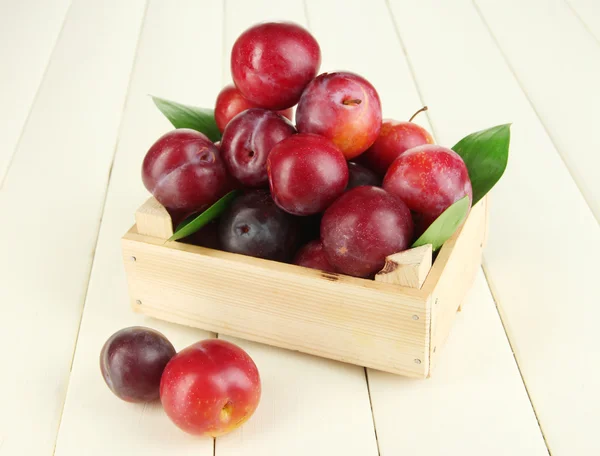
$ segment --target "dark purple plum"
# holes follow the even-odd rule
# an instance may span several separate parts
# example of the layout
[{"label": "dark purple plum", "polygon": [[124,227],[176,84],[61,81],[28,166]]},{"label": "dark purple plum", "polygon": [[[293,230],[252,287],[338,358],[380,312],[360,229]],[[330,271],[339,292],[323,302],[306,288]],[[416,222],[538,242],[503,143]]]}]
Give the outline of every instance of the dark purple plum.
[{"label": "dark purple plum", "polygon": [[148,402],[158,399],[161,377],[166,364],[176,353],[175,348],[162,333],[149,328],[135,326],[122,329],[113,334],[105,343],[100,353],[100,367],[104,380],[113,393],[122,400],[129,402]]},{"label": "dark purple plum", "polygon": [[414,226],[410,210],[402,200],[380,188],[369,186],[361,186],[348,191],[339,198],[325,211],[321,224],[321,237],[326,255],[333,266],[339,271],[345,274],[358,277],[370,277],[383,267],[387,256],[409,248],[413,235]]},{"label": "dark purple plum", "polygon": [[295,250],[297,235],[297,219],[279,208],[266,190],[253,190],[237,198],[222,216],[219,225],[219,238],[222,250],[261,258],[279,261],[289,261]]},{"label": "dark purple plum", "polygon": [[214,220],[209,223],[196,232],[180,241],[184,243],[190,244],[213,249],[220,249],[219,237],[218,232],[218,220]]},{"label": "dark purple plum", "polygon": [[261,187],[269,185],[266,165],[269,153],[274,146],[286,138],[296,133],[294,126],[285,118],[274,112],[262,109],[254,108],[249,109],[234,117],[225,128],[221,143],[221,155],[230,174],[246,187]]},{"label": "dark purple plum", "polygon": [[374,172],[359,164],[352,162],[348,162],[349,179],[348,182],[347,190],[363,185],[380,187],[382,183],[382,179],[378,176]]}]

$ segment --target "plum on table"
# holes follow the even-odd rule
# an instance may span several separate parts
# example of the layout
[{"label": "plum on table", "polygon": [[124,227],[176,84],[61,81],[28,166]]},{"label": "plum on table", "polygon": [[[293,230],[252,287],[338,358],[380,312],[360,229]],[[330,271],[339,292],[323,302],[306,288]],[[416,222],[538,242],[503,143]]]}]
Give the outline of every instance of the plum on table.
[{"label": "plum on table", "polygon": [[103,345],[100,355],[100,369],[106,384],[115,395],[126,402],[149,402],[159,398],[159,388],[162,374],[166,365],[176,352],[173,346],[162,333],[149,328],[135,326],[122,329],[113,334]]}]

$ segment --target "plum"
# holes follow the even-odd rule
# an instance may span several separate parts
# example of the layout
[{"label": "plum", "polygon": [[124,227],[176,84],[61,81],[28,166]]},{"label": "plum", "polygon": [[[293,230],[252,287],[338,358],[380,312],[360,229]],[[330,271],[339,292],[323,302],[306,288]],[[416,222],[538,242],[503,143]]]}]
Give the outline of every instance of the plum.
[{"label": "plum", "polygon": [[234,83],[244,97],[259,107],[276,110],[288,109],[296,104],[306,86],[317,74],[321,61],[320,47],[314,37],[305,29],[297,24],[286,22],[267,22],[253,26],[241,34],[234,44],[231,54],[231,71]]},{"label": "plum", "polygon": [[[217,98],[214,112],[215,120],[220,131],[223,132],[229,122],[238,114],[248,109],[259,107],[257,105],[244,98],[240,91],[234,86],[230,84],[222,89]],[[277,113],[293,121],[293,110],[290,108],[285,110],[277,111]]]},{"label": "plum", "polygon": [[325,211],[321,224],[321,238],[325,252],[331,264],[339,271],[345,274],[358,277],[369,277],[383,268],[387,256],[407,249],[411,244],[414,227],[410,210],[402,200],[380,188],[371,186],[361,186],[348,191],[339,198]]},{"label": "plum", "polygon": [[359,162],[383,177],[392,163],[396,158],[407,150],[422,145],[435,143],[429,132],[422,127],[410,121],[406,122],[401,122],[387,119],[382,122],[381,130],[378,137],[370,148],[360,156]]},{"label": "plum", "polygon": [[324,250],[322,242],[319,240],[313,240],[302,247],[297,253],[294,259],[293,263],[297,265],[329,272],[337,272],[331,264]]},{"label": "plum", "polygon": [[348,190],[356,187],[364,185],[375,186],[381,186],[382,180],[379,176],[369,169],[359,164],[352,162],[348,162],[349,178],[347,188]]},{"label": "plum", "polygon": [[161,376],[166,365],[176,352],[173,346],[162,333],[149,328],[141,327],[129,327],[118,331],[111,336],[103,346],[100,355],[100,369],[106,384],[116,396],[127,402],[148,402],[158,399]]},{"label": "plum", "polygon": [[221,217],[219,224],[219,239],[221,247],[225,251],[278,261],[288,261],[295,251],[297,235],[297,223],[294,217],[277,207],[267,190],[252,190],[237,198]]},{"label": "plum", "polygon": [[380,99],[375,89],[367,80],[356,74],[347,72],[322,73],[308,85],[299,102],[296,112],[296,122],[298,131],[302,133],[312,133],[322,135],[330,139],[342,152],[347,160],[351,160],[369,148],[378,137],[382,121],[382,115]]},{"label": "plum", "polygon": [[176,129],[160,137],[149,149],[143,161],[142,170],[142,179],[147,190],[166,208],[183,212],[194,212],[214,203],[227,192],[231,184],[224,164],[217,147],[202,133],[189,129]]},{"label": "plum", "polygon": [[259,187],[268,185],[268,177],[266,167],[267,156],[272,149],[277,143],[297,132],[294,126],[285,118],[271,111],[256,108],[252,108],[243,112],[230,121],[224,132],[221,143],[221,155],[230,174],[246,187]]},{"label": "plum", "polygon": [[466,165],[460,156],[450,149],[437,145],[427,144],[410,149],[399,156],[391,165],[384,178],[383,187],[388,192],[401,198],[416,215],[419,221],[419,233],[425,230],[444,210],[455,202],[467,195],[472,202],[472,189]]},{"label": "plum", "polygon": [[267,160],[267,167],[271,192],[274,200],[279,207],[288,212],[295,215],[309,215],[321,212],[329,206],[346,188],[348,181],[348,167],[345,158],[336,146],[329,140],[322,136],[311,134],[297,134],[284,139],[272,149]]},{"label": "plum", "polygon": [[165,368],[160,385],[160,399],[167,416],[183,431],[195,435],[216,437],[227,433],[243,425],[253,414],[258,406],[261,395],[261,384],[260,375],[256,365],[252,359],[242,348],[228,341],[216,339],[208,339],[196,343],[184,349],[172,358]]}]

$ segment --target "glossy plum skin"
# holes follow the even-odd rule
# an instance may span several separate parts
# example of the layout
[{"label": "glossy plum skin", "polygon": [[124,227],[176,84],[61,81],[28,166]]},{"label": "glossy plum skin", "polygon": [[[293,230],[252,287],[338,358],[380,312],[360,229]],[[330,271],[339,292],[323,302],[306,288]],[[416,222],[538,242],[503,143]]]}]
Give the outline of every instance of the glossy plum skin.
[{"label": "glossy plum skin", "polygon": [[369,148],[378,137],[382,121],[382,115],[380,99],[375,89],[367,80],[356,74],[345,72],[321,74],[310,83],[302,95],[296,111],[296,122],[298,131],[302,133],[313,133],[327,137],[341,150],[347,160],[351,160]]},{"label": "glossy plum skin", "polygon": [[161,376],[166,365],[176,352],[172,344],[159,332],[149,328],[139,327],[129,327],[114,333],[106,342],[102,348],[100,355],[100,369],[106,384],[115,395],[126,402],[149,402],[158,399]]},{"label": "glossy plum skin", "polygon": [[412,241],[414,227],[410,210],[400,199],[377,187],[361,186],[348,191],[337,200],[325,211],[321,225],[321,238],[325,252],[331,264],[339,271],[345,274],[358,277],[369,277],[383,268],[387,256],[407,249]]},{"label": "glossy plum skin", "polygon": [[223,134],[221,145],[221,155],[230,174],[246,187],[260,187],[268,185],[268,178],[266,164],[269,153],[274,146],[284,139],[296,133],[296,130],[290,121],[272,111],[256,108],[252,108],[236,116],[227,126]]},{"label": "glossy plum skin", "polygon": [[309,215],[324,211],[345,189],[348,182],[348,167],[345,158],[336,146],[329,140],[321,136],[310,134],[296,134],[282,141],[272,149],[267,161],[267,168],[271,193],[276,204],[284,210],[295,215]]},{"label": "glossy plum skin", "polygon": [[219,225],[219,242],[222,249],[229,252],[278,261],[288,261],[295,251],[297,236],[297,222],[294,217],[280,209],[274,202],[267,190],[253,190],[237,198],[222,216]]},{"label": "glossy plum skin", "polygon": [[410,122],[400,122],[392,120],[384,120],[381,129],[379,136],[370,148],[360,156],[360,163],[377,173],[383,177],[392,163],[396,158],[407,150],[425,144],[433,144],[434,140],[427,130],[417,124]]},{"label": "glossy plum skin", "polygon": [[313,240],[302,247],[297,253],[294,259],[293,263],[297,265],[329,272],[336,272],[335,267],[334,269],[325,253],[322,242],[319,240]]},{"label": "glossy plum skin", "polygon": [[436,145],[424,145],[410,149],[401,155],[393,162],[385,176],[383,184],[383,188],[390,193],[402,199],[408,206],[420,218],[419,231],[423,231],[430,224],[450,205],[467,195],[471,202],[473,197],[471,184],[465,163],[459,155],[450,149]]},{"label": "glossy plum skin", "polygon": [[369,169],[359,164],[352,162],[348,162],[349,175],[349,179],[347,187],[348,191],[349,190],[356,187],[364,185],[381,187],[382,180],[379,176]]},{"label": "glossy plum skin", "polygon": [[165,368],[160,385],[160,397],[164,410],[174,424],[187,433],[204,436],[218,436],[223,435],[239,427],[250,418],[258,406],[261,395],[261,382],[259,372],[253,360],[243,349],[228,341],[217,339],[208,339],[191,345],[174,356]]},{"label": "glossy plum skin", "polygon": [[170,209],[185,212],[193,212],[212,204],[225,194],[230,186],[230,181],[218,148],[203,134],[190,129],[176,129],[160,137],[149,149],[144,159],[142,167],[142,177],[144,185],[163,206]]},{"label": "glossy plum skin", "polygon": [[234,44],[231,54],[231,71],[234,83],[245,98],[260,107],[267,109],[280,110],[290,108],[296,104],[306,86],[317,75],[321,62],[321,52],[317,41],[307,30],[296,24],[285,22],[268,22],[253,26],[240,35]]},{"label": "glossy plum skin", "polygon": [[[244,98],[240,91],[233,85],[228,85],[222,89],[217,98],[214,112],[215,120],[220,131],[223,132],[230,121],[237,115],[245,110],[259,107],[245,98]],[[277,113],[293,121],[293,111],[291,108],[285,110],[277,111]]]}]

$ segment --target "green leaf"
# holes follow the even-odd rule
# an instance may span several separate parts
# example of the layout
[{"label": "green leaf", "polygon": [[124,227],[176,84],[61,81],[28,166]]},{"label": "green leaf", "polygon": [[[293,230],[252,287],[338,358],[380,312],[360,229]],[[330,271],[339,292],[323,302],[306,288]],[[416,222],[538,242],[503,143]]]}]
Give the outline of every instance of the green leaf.
[{"label": "green leaf", "polygon": [[221,215],[229,206],[233,201],[239,192],[238,190],[232,190],[200,214],[193,214],[178,225],[175,232],[167,241],[175,241],[184,238],[193,234],[213,220]]},{"label": "green leaf", "polygon": [[452,149],[462,157],[467,167],[473,190],[473,206],[486,195],[502,176],[507,165],[510,139],[510,124],[504,124],[474,133],[462,139]]},{"label": "green leaf", "polygon": [[413,248],[428,244],[432,244],[433,250],[436,251],[455,233],[456,229],[462,225],[469,211],[469,197],[465,196],[447,208],[427,229],[412,245]]},{"label": "green leaf", "polygon": [[190,128],[205,134],[211,141],[215,142],[221,140],[221,134],[216,124],[213,110],[186,105],[153,96],[153,101],[158,108],[172,124],[176,128]]}]

